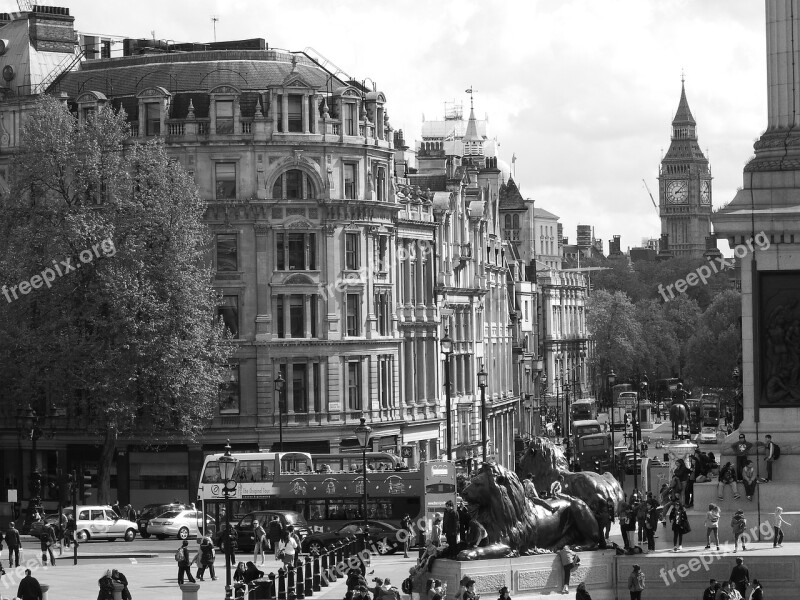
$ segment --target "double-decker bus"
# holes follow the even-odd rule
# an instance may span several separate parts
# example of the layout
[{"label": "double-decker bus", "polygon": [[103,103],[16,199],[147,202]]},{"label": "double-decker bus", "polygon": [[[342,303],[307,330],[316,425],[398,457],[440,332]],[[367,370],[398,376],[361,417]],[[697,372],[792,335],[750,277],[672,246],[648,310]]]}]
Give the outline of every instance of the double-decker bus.
[{"label": "double-decker bus", "polygon": [[[253,452],[232,454],[238,461],[234,476],[237,486],[230,499],[232,523],[253,511],[275,509],[294,510],[304,516],[311,532],[325,532],[334,530],[348,522],[364,518],[363,505],[365,478],[363,472],[363,458],[361,454],[325,454]],[[456,499],[456,472],[454,463],[443,461],[426,461],[417,469],[407,469],[391,454],[369,452],[367,456],[367,518],[386,522],[398,526],[407,513],[414,522],[423,517],[431,525],[434,513],[442,512],[447,501]],[[218,528],[224,520],[225,502],[218,464],[219,454],[206,456],[198,488],[197,498],[206,513],[216,521]]]},{"label": "double-decker bus", "polygon": [[588,420],[593,420],[597,419],[597,404],[596,399],[588,398],[572,400],[571,407],[571,414],[573,422],[575,421]]},{"label": "double-decker bus", "polygon": [[635,413],[638,394],[633,389],[632,384],[617,384],[612,389],[613,398],[612,413],[612,422],[614,430],[625,430],[626,426],[626,415]]}]

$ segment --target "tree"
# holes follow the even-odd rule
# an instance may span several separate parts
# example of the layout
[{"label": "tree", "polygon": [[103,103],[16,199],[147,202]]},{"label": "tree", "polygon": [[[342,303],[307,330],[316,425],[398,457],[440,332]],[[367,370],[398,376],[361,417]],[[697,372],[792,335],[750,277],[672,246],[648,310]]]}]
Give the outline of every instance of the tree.
[{"label": "tree", "polygon": [[685,295],[679,295],[674,299],[664,304],[663,309],[666,319],[673,324],[678,346],[677,360],[673,361],[675,366],[672,370],[665,373],[664,377],[678,376],[683,377],[687,362],[687,352],[689,341],[696,331],[702,312],[697,302]]},{"label": "tree", "polygon": [[613,367],[620,380],[635,375],[633,366],[642,336],[641,326],[636,318],[635,309],[628,296],[621,292],[610,293],[604,290],[597,290],[586,301],[586,324],[595,342],[593,365],[595,372],[605,376]]},{"label": "tree", "polygon": [[641,327],[641,337],[638,341],[638,349],[634,363],[634,369],[637,373],[651,374],[658,378],[658,374],[665,371],[670,373],[677,368],[680,351],[680,346],[674,322],[669,319],[664,304],[654,300],[642,300],[635,305],[635,316]]},{"label": "tree", "polygon": [[722,388],[730,386],[732,371],[737,367],[741,349],[741,294],[734,290],[728,290],[716,296],[711,304],[701,317],[695,332],[688,342],[686,375],[696,385]]},{"label": "tree", "polygon": [[162,142],[136,143],[130,138],[124,115],[104,106],[80,125],[64,103],[44,96],[24,123],[19,151],[13,161],[12,193],[3,199],[0,238],[0,275],[7,304],[0,318],[0,332],[5,346],[0,377],[8,396],[24,407],[32,398],[42,409],[54,405],[65,408],[70,419],[82,418],[89,431],[102,439],[98,468],[100,503],[109,501],[110,475],[118,437],[132,435],[155,442],[172,438],[195,439],[213,416],[219,388],[233,350],[216,315],[218,298],[211,285],[212,275],[204,255],[211,239],[202,219],[205,206],[189,176],[168,157]]}]

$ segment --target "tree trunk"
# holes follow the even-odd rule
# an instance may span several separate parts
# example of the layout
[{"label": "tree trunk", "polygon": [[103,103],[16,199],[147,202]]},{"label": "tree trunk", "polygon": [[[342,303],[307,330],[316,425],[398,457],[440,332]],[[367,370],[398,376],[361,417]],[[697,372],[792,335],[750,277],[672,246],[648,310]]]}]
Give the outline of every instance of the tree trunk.
[{"label": "tree trunk", "polygon": [[100,459],[98,463],[98,494],[97,503],[101,505],[111,504],[110,479],[111,469],[116,449],[116,443],[117,439],[116,432],[116,428],[110,423],[105,434],[103,445],[101,449]]}]

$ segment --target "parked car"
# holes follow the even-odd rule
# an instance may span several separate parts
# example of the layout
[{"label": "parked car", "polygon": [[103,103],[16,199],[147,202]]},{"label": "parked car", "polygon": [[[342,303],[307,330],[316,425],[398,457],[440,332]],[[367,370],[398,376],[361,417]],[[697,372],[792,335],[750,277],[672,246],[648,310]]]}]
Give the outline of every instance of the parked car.
[{"label": "parked car", "polygon": [[[393,553],[403,547],[403,534],[400,528],[392,524],[381,521],[367,520],[367,530],[371,545],[382,555]],[[364,521],[351,521],[332,531],[328,532],[311,534],[302,541],[301,547],[303,552],[321,552],[324,547],[335,544],[344,539],[363,532]]]},{"label": "parked car", "polygon": [[[185,510],[168,511],[149,521],[148,528],[149,534],[161,539],[173,536],[183,540],[198,536],[202,526],[204,515],[202,511],[189,509]],[[216,528],[212,517],[205,515],[206,531],[213,535]]]},{"label": "parked car", "polygon": [[177,511],[189,509],[187,505],[176,503],[169,503],[167,504],[148,504],[143,507],[137,519],[138,531],[142,538],[147,539],[151,535],[148,530],[149,521],[154,518],[164,513],[171,511]]},{"label": "parked car", "polygon": [[274,510],[267,510],[255,511],[247,514],[236,524],[232,526],[238,534],[238,548],[242,551],[251,551],[254,547],[254,541],[252,537],[253,523],[256,518],[268,533],[268,524],[276,515],[279,519],[284,529],[290,525],[294,526],[295,532],[300,536],[301,540],[305,539],[309,534],[308,524],[303,516],[299,512],[288,510],[272,509]]},{"label": "parked car", "polygon": [[[110,505],[79,505],[77,509],[76,530],[76,539],[80,542],[98,539],[105,539],[111,541],[122,538],[127,542],[131,542],[135,539],[137,532],[137,524],[119,517]],[[67,515],[72,514],[72,508],[65,508],[63,512]]]}]

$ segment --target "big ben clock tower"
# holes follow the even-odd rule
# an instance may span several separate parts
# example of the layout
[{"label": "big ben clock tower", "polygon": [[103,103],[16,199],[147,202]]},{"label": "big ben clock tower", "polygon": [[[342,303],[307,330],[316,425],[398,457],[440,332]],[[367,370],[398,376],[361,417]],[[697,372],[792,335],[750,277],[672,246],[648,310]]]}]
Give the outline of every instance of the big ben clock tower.
[{"label": "big ben clock tower", "polygon": [[712,179],[707,160],[699,146],[696,131],[696,123],[688,106],[683,79],[679,105],[672,123],[672,133],[670,146],[661,163],[659,177],[659,212],[661,220],[661,233],[668,235],[669,249],[673,257],[690,258],[702,258],[706,248],[706,237],[710,235],[710,220],[712,205]]}]

